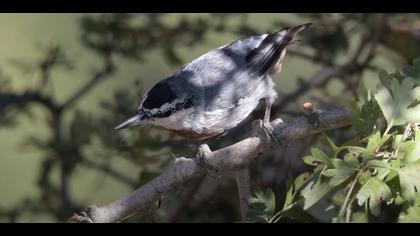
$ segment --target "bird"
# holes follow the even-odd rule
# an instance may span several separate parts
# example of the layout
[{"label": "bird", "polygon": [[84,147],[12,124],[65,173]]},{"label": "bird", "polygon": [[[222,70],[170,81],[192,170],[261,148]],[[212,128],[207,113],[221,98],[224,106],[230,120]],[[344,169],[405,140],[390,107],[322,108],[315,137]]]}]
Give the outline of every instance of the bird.
[{"label": "bird", "polygon": [[240,124],[254,111],[261,101],[265,101],[265,110],[262,127],[266,134],[276,142],[281,143],[279,137],[275,136],[270,121],[271,106],[278,96],[272,77],[281,71],[283,61],[288,47],[298,40],[294,41],[298,33],[310,27],[313,23],[306,23],[300,25],[284,28],[276,32],[245,37],[207,52],[183,66],[170,76],[160,81],[145,93],[134,116],[114,128],[118,130],[145,124],[149,124],[161,127],[188,139],[203,140],[222,135]]}]

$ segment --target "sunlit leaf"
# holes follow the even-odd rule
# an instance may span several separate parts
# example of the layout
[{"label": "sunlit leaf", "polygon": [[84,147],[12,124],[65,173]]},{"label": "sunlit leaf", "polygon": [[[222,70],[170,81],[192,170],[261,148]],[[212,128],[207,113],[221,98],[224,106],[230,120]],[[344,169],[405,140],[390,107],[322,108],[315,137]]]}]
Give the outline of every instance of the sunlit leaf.
[{"label": "sunlit leaf", "polygon": [[389,90],[383,85],[378,85],[377,90],[375,97],[388,123],[389,128],[390,127],[398,125],[402,125],[409,122],[420,122],[420,105],[408,108],[415,100],[420,99],[420,87],[413,88],[414,84],[413,80],[409,78],[405,78],[401,84],[396,80],[392,80],[391,85],[391,90]]},{"label": "sunlit leaf", "polygon": [[354,166],[347,163],[342,160],[338,159],[334,159],[334,164],[336,171],[335,175],[330,179],[329,184],[334,187],[335,187],[339,185],[349,179],[353,174],[357,172],[357,168]]},{"label": "sunlit leaf", "polygon": [[371,213],[376,216],[380,214],[380,206],[382,201],[390,201],[392,197],[391,191],[387,185],[376,177],[372,177],[364,184],[358,192],[356,196],[359,205],[368,204]]},{"label": "sunlit leaf", "polygon": [[417,198],[416,196],[415,202],[409,207],[404,211],[399,214],[398,221],[400,223],[419,223],[420,221],[420,194]]},{"label": "sunlit leaf", "polygon": [[390,166],[386,161],[382,160],[370,160],[366,163],[366,167],[372,169],[377,172],[376,173],[375,175],[378,179],[383,180],[389,174],[390,170]]},{"label": "sunlit leaf", "polygon": [[399,174],[400,183],[402,192],[402,196],[407,200],[412,202],[415,198],[417,194],[418,196],[420,189],[420,161],[415,161],[417,162],[410,163],[408,164],[404,167],[398,170]]},{"label": "sunlit leaf", "polygon": [[410,162],[414,162],[420,159],[420,132],[416,132],[415,138],[413,140],[409,140],[405,142],[403,142],[400,146],[399,153],[398,151],[399,156],[401,156],[404,161],[409,163]]}]

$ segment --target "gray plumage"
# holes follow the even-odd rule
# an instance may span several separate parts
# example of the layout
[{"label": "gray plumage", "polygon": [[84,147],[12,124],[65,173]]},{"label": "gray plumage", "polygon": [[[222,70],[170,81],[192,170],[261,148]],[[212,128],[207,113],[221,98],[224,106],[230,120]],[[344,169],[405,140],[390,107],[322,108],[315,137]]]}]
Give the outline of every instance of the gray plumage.
[{"label": "gray plumage", "polygon": [[175,132],[186,137],[196,139],[203,139],[219,135],[235,127],[247,118],[257,106],[261,100],[265,100],[269,109],[277,96],[271,76],[281,70],[281,63],[288,47],[297,33],[307,28],[311,24],[305,24],[283,29],[275,33],[247,37],[213,50],[185,65],[173,75],[159,82],[145,94],[138,108],[136,115],[115,128],[120,129],[147,123],[156,125]]}]

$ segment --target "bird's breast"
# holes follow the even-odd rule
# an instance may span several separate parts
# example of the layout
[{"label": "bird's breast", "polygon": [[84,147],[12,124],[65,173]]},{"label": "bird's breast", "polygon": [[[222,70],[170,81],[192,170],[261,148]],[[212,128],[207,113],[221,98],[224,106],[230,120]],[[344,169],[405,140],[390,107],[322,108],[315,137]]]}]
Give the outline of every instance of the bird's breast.
[{"label": "bird's breast", "polygon": [[199,140],[207,139],[221,134],[224,132],[211,132],[207,131],[201,132],[190,129],[172,129],[168,128],[167,130],[172,132],[175,133],[180,136],[188,139]]}]

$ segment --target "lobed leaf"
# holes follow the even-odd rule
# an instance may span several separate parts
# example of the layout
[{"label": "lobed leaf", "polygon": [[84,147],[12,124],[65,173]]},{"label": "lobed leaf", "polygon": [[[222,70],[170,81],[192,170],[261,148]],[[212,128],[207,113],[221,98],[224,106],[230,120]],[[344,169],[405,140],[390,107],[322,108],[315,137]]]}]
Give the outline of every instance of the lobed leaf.
[{"label": "lobed leaf", "polygon": [[359,205],[368,204],[370,211],[373,215],[378,216],[380,212],[380,205],[383,200],[389,202],[392,198],[391,190],[385,183],[376,177],[372,177],[364,184],[358,192],[356,196]]}]

